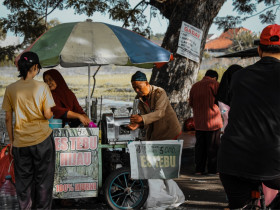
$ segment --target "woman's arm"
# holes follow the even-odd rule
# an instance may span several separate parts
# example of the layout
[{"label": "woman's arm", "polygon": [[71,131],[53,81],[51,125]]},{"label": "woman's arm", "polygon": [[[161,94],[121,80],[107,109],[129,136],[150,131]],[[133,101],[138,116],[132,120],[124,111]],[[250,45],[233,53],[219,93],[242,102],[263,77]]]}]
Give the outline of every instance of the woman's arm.
[{"label": "woman's arm", "polygon": [[42,98],[43,97],[42,103],[43,107],[43,114],[46,119],[50,119],[53,115],[53,113],[51,109],[51,108],[55,106],[55,103],[50,90],[48,86],[45,83],[43,94]]},{"label": "woman's arm", "polygon": [[89,122],[91,121],[88,117],[88,116],[84,114],[80,114],[72,111],[68,111],[67,114],[67,118],[70,119],[79,119],[84,126],[88,126]]},{"label": "woman's arm", "polygon": [[13,135],[13,129],[12,125],[13,117],[13,112],[11,111],[6,111],[5,121],[8,134],[11,146],[10,149],[10,153],[12,156],[12,150],[14,138]]},{"label": "woman's arm", "polygon": [[44,115],[46,119],[50,119],[53,115],[53,111],[52,113],[51,108],[48,108],[44,110]]},{"label": "woman's arm", "polygon": [[84,126],[88,126],[89,122],[91,121],[88,116],[87,116],[82,108],[79,103],[74,93],[71,90],[71,92],[73,96],[73,110],[68,111],[67,114],[67,118],[74,119],[72,118],[77,119],[79,119],[82,123]]}]

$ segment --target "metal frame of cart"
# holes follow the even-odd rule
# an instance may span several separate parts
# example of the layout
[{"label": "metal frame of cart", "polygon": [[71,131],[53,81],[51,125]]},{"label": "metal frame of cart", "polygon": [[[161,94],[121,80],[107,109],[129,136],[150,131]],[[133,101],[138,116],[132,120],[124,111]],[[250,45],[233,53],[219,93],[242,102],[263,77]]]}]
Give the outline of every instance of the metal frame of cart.
[{"label": "metal frame of cart", "polygon": [[[130,178],[129,159],[124,164],[124,161],[118,169],[116,166],[121,163],[119,161],[122,157],[116,158],[116,156],[127,156],[126,150],[127,146],[126,144],[118,144],[114,145],[106,144],[102,144],[98,137],[99,137],[99,128],[62,128],[60,129],[54,129],[54,136],[56,148],[56,167],[54,187],[53,197],[62,199],[90,197],[98,197],[101,192],[110,206],[114,209],[128,209],[141,207],[147,199],[149,190],[147,180],[134,180]],[[111,167],[105,171],[104,170],[104,164]]]}]

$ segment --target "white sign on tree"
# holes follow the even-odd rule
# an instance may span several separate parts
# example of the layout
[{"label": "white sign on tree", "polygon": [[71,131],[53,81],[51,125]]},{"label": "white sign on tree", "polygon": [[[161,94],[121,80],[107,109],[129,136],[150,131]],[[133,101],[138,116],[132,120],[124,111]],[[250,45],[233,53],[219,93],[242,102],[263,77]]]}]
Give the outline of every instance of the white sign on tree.
[{"label": "white sign on tree", "polygon": [[182,22],[178,46],[177,53],[194,61],[199,62],[200,54],[200,48],[201,44],[202,36],[203,31],[185,22]]}]

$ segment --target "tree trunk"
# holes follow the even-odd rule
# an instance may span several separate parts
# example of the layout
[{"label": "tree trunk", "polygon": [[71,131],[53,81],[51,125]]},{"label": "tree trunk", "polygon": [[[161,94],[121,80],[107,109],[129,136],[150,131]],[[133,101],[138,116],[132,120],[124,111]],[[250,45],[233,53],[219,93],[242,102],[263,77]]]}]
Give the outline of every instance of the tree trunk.
[{"label": "tree trunk", "polygon": [[191,109],[188,102],[189,94],[191,86],[195,83],[200,65],[201,64],[175,53],[177,50],[182,21],[190,24],[202,30],[203,32],[200,55],[200,62],[202,57],[207,35],[214,18],[215,18],[225,1],[226,0],[173,0],[161,1],[161,3],[157,0],[151,0],[150,4],[158,8],[165,17],[169,19],[169,25],[163,41],[162,46],[174,54],[174,60],[159,69],[154,68],[151,76],[150,83],[157,86],[164,88],[176,113],[181,124],[191,115]]}]

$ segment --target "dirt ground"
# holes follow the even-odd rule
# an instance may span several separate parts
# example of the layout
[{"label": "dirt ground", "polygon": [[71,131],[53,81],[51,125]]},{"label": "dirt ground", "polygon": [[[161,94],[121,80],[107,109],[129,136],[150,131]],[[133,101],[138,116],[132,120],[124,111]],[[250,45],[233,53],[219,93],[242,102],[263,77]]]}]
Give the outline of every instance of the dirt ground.
[{"label": "dirt ground", "polygon": [[[185,196],[185,202],[176,208],[168,208],[169,210],[174,209],[178,210],[189,209],[223,209],[227,207],[226,196],[218,175],[194,175],[194,148],[183,149],[180,177],[175,180],[183,192]],[[98,198],[82,199],[74,201],[72,206],[64,206],[57,203],[56,208],[59,209],[110,209],[104,200],[100,197]]]},{"label": "dirt ground", "polygon": [[218,175],[194,175],[194,148],[183,149],[182,159],[181,174],[179,178],[175,180],[180,187],[183,192],[185,196],[185,203],[181,204],[177,209],[223,209],[227,207],[226,195],[223,188]]},{"label": "dirt ground", "polygon": [[[194,175],[194,148],[183,149],[180,177],[175,180],[183,192],[185,196],[185,202],[176,208],[168,208],[171,209],[176,209],[180,210],[185,209],[223,209],[227,207],[226,196],[218,175]],[[56,208],[61,209],[109,209],[104,200],[100,197],[101,198],[96,198],[84,200],[78,200],[74,202],[74,206],[67,207],[65,206],[57,205]]]},{"label": "dirt ground", "polygon": [[[181,173],[180,177],[175,180],[183,192],[185,196],[185,202],[176,208],[168,208],[171,209],[223,209],[227,207],[226,196],[220,181],[218,175],[202,175],[198,176],[193,174],[194,170],[194,148],[183,149],[182,160]],[[54,204],[53,209],[110,209],[101,195],[100,197],[96,198],[74,199],[64,203],[60,200],[54,200]],[[10,196],[5,192],[0,190],[0,203],[1,209],[18,209],[18,206],[15,195]]]}]

